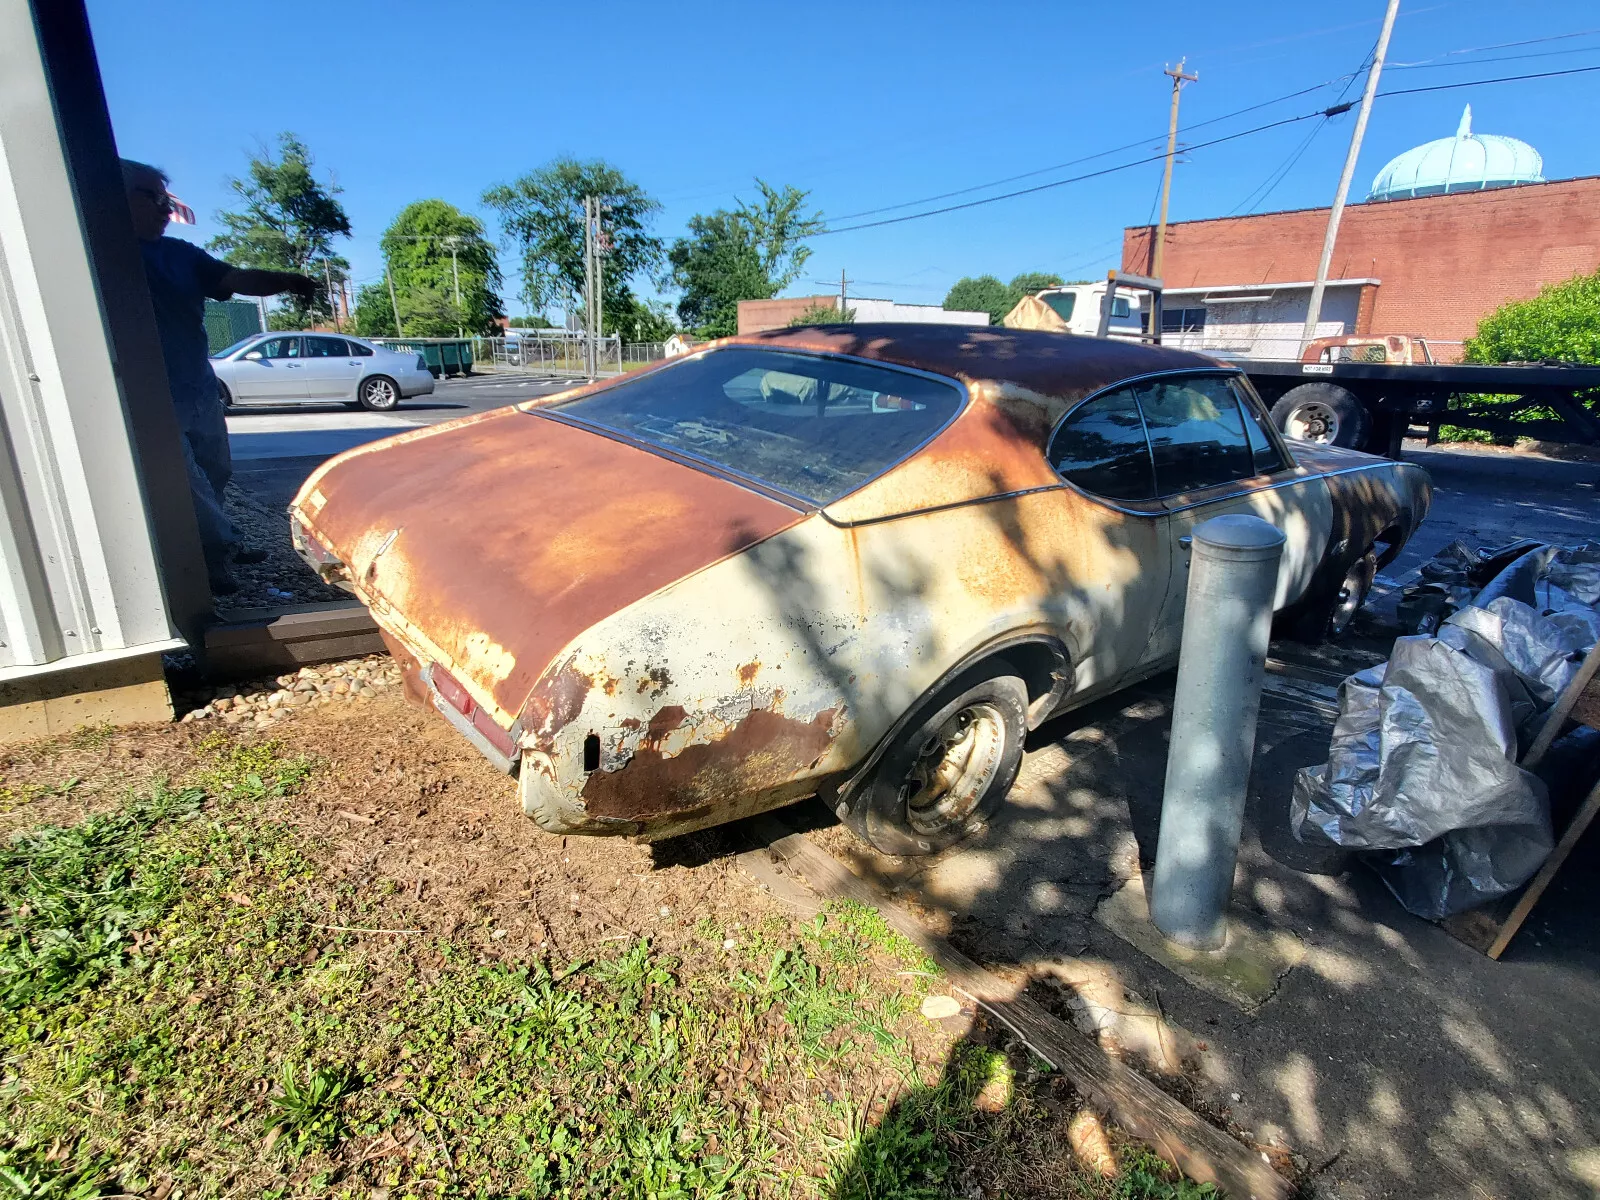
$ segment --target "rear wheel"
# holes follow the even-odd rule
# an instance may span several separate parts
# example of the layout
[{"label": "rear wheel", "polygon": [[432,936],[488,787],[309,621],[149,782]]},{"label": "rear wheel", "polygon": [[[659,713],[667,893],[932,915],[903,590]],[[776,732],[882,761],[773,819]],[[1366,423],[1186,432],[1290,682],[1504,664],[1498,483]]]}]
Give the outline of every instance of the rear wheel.
[{"label": "rear wheel", "polygon": [[360,386],[359,399],[361,406],[371,411],[388,411],[397,407],[400,399],[400,391],[397,384],[391,378],[379,375],[367,378]]},{"label": "rear wheel", "polygon": [[962,675],[945,688],[897,735],[884,753],[846,820],[853,830],[876,849],[887,854],[917,856],[938,852],[977,831],[1009,792],[1020,766],[1026,727],[1027,689],[1007,664],[997,662]]},{"label": "rear wheel", "polygon": [[1371,416],[1354,394],[1339,385],[1323,382],[1311,382],[1290,389],[1272,408],[1270,415],[1287,438],[1359,449],[1365,445],[1371,428]]},{"label": "rear wheel", "polygon": [[218,385],[220,402],[225,410],[231,410],[234,405],[234,400],[232,395],[226,384],[219,380]]},{"label": "rear wheel", "polygon": [[1303,599],[1285,613],[1279,628],[1292,640],[1312,644],[1339,639],[1347,633],[1368,597],[1377,571],[1377,551],[1370,547],[1351,564],[1338,585]]}]

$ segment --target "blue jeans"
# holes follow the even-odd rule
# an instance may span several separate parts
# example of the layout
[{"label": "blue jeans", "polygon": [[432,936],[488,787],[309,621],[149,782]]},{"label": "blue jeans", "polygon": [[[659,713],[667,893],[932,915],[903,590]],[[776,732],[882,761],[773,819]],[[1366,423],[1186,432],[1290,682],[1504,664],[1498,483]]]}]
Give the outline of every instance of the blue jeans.
[{"label": "blue jeans", "polygon": [[223,507],[223,493],[232,473],[231,454],[225,427],[218,433],[187,430],[182,435],[186,470],[208,572],[214,576],[227,575],[229,554],[238,546],[237,535]]}]

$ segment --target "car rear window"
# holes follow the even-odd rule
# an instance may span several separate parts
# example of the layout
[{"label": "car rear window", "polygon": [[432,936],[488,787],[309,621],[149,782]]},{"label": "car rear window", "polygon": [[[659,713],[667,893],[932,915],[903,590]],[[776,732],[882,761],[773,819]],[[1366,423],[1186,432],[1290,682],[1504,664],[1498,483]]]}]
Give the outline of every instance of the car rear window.
[{"label": "car rear window", "polygon": [[736,347],[703,354],[554,407],[550,410],[670,450],[692,455],[822,506],[840,497],[907,456],[936,433],[960,409],[961,393],[954,384],[900,370],[835,358]]}]

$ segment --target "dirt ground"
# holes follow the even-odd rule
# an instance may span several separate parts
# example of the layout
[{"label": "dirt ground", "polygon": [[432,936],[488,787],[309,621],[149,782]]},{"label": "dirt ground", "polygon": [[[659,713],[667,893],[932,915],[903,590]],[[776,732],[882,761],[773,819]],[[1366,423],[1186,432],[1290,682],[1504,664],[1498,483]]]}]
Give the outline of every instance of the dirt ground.
[{"label": "dirt ground", "polygon": [[[486,979],[564,980],[565,964],[592,964],[572,1000],[619,1021],[631,1010],[614,996],[620,963],[660,964],[645,995],[693,991],[667,1021],[707,1021],[703,1052],[664,1091],[681,1093],[688,1148],[709,1162],[744,1153],[729,1188],[734,1194],[1080,1196],[1092,1200],[1202,1196],[1112,1130],[1122,1177],[1105,1181],[1075,1160],[1067,1131],[1083,1106],[970,1009],[937,1021],[917,1016],[918,997],[939,987],[924,966],[849,913],[802,921],[737,868],[738,830],[713,831],[658,845],[545,835],[520,813],[513,785],[440,720],[390,694],[365,703],[308,708],[266,730],[189,723],[120,731],[100,729],[0,751],[0,835],[106,817],[163,778],[208,790],[200,828],[178,824],[185,883],[174,916],[136,934],[131,966],[160,984],[114,974],[54,1013],[12,1006],[0,1106],[0,1165],[49,1186],[110,1187],[155,1198],[224,1194],[372,1196],[592,1193],[568,1180],[515,1185],[515,1124],[552,1095],[563,1126],[601,1142],[613,1123],[640,1117],[624,1103],[635,1084],[571,1070],[545,1093],[509,1100],[493,1032],[466,1008],[503,1023],[505,1009],[471,1000]],[[303,1147],[285,1159],[272,1114],[311,1101],[293,1089],[298,1064],[310,1067],[343,1056],[359,1063],[359,1091],[322,1112]],[[800,964],[787,1007],[736,998]],[[292,788],[261,786],[270,762],[309,763]],[[657,1161],[631,1144],[595,1154],[596,1168]],[[350,1114],[337,1141],[315,1141],[341,1105]],[[139,1163],[141,1190],[123,1185]],[[659,1037],[656,1019],[633,1037]]]}]

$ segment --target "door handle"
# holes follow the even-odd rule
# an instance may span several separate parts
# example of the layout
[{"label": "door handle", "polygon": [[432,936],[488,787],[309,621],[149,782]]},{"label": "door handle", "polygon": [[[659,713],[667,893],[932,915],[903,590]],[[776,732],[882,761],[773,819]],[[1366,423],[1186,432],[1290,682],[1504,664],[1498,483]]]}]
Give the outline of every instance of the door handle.
[{"label": "door handle", "polygon": [[286,366],[291,369],[299,369],[302,365],[298,363],[287,363]]},{"label": "door handle", "polygon": [[1179,547],[1186,551],[1191,549],[1193,540],[1192,536],[1188,535],[1182,535],[1178,540]]}]

